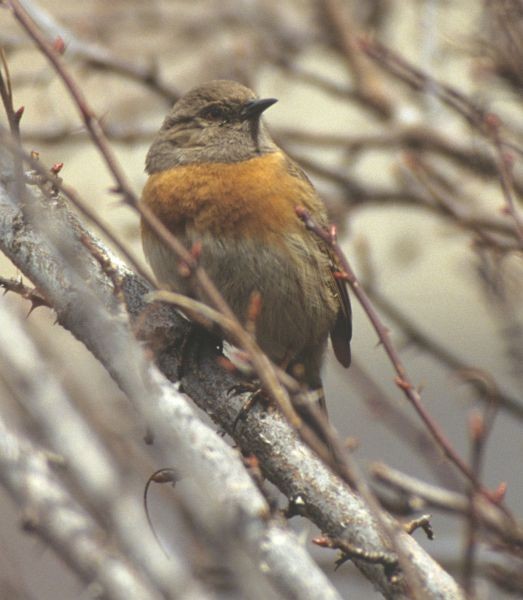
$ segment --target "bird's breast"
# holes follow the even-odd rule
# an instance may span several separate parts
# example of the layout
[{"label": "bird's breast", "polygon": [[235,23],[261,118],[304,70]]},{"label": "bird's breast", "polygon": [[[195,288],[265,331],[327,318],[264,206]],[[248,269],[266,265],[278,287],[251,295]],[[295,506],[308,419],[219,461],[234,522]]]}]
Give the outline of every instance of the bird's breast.
[{"label": "bird's breast", "polygon": [[142,200],[172,232],[179,232],[189,227],[196,232],[237,237],[247,236],[257,239],[274,238],[283,232],[294,232],[304,228],[294,212],[297,205],[308,204],[307,200],[314,192],[308,183],[290,174],[287,169],[284,155],[278,151],[236,163],[202,163],[178,166],[168,170],[152,174],[145,185]]}]

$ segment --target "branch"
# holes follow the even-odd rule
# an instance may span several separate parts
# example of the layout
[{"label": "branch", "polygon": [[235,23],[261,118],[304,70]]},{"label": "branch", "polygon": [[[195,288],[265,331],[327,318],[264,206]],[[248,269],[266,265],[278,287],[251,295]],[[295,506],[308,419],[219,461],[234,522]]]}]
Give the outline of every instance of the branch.
[{"label": "branch", "polygon": [[[196,419],[186,400],[149,365],[144,362],[141,350],[134,341],[121,308],[113,295],[112,283],[81,241],[87,236],[94,240],[62,203],[47,203],[31,188],[32,203],[42,203],[46,216],[37,220],[44,231],[24,222],[9,184],[4,183],[0,188],[0,245],[13,262],[36,284],[56,310],[58,321],[84,343],[102,363],[131,399],[135,407],[155,433],[155,443],[165,465],[180,465],[195,478],[204,498],[214,499],[215,517],[210,524],[208,507],[188,497],[186,507],[214,540],[218,534],[231,556],[231,565],[233,569],[238,547],[255,565],[261,561],[270,567],[266,575],[279,590],[293,590],[294,597],[314,598],[337,597],[327,580],[318,570],[294,536],[267,521],[269,509],[233,451],[211,430]],[[115,258],[113,267],[118,270],[131,311],[135,308],[137,317],[146,306],[143,297],[150,289]],[[57,238],[70,245],[69,259],[72,255],[76,266],[82,273],[82,277],[77,276],[66,259],[50,241]],[[189,326],[186,321],[169,311],[169,327],[178,333],[174,340],[187,335]],[[61,426],[62,417],[49,415],[46,427]],[[6,166],[6,153],[4,148],[0,154],[0,165]],[[238,411],[243,400],[237,397],[235,404]],[[157,330],[162,323],[158,321],[150,325]],[[49,431],[49,439],[61,440]],[[297,563],[303,567],[296,572]]]},{"label": "branch", "polygon": [[[469,510],[469,499],[466,495],[444,489],[444,488],[427,483],[381,463],[374,463],[371,467],[371,474],[380,483],[409,496],[418,509],[436,508],[446,512],[467,515]],[[507,516],[505,512],[476,494],[474,499],[476,514],[482,527],[483,527],[500,537],[505,543],[520,547],[523,546],[523,523]]]},{"label": "branch", "polygon": [[22,436],[14,434],[0,417],[0,480],[23,513],[24,529],[39,536],[56,551],[87,585],[97,581],[104,591],[104,596],[111,600],[158,600],[162,597],[127,556],[108,546],[105,540],[107,534],[72,497],[50,469],[47,456]]},{"label": "branch", "polygon": [[307,227],[328,244],[336,256],[342,269],[339,276],[349,282],[353,291],[367,314],[397,374],[396,384],[403,392],[412,405],[434,439],[447,457],[475,487],[494,503],[499,504],[499,498],[482,486],[469,466],[457,453],[438,425],[429,414],[422,403],[420,394],[409,378],[407,371],[396,349],[392,343],[389,332],[379,317],[370,300],[357,279],[345,256],[336,243],[334,232],[329,232],[316,225],[309,212],[299,206],[296,211]]},{"label": "branch", "polygon": [[385,297],[373,284],[366,286],[368,293],[374,303],[391,319],[396,323],[410,342],[415,344],[425,352],[429,353],[448,368],[462,374],[475,372],[477,377],[469,377],[465,380],[475,389],[480,399],[486,403],[492,402],[493,396],[498,406],[518,419],[523,420],[523,404],[507,391],[500,389],[492,374],[485,370],[475,368],[465,362],[452,351],[415,324],[411,319]]},{"label": "branch", "polygon": [[46,35],[50,43],[58,39],[62,40],[67,54],[72,57],[77,57],[93,67],[98,69],[110,71],[141,83],[158,94],[171,104],[179,98],[179,92],[176,87],[167,84],[160,76],[158,69],[154,63],[146,64],[136,64],[114,55],[110,50],[98,44],[81,40],[77,35],[55,20],[53,16],[34,0],[23,0],[23,7],[31,18]]}]

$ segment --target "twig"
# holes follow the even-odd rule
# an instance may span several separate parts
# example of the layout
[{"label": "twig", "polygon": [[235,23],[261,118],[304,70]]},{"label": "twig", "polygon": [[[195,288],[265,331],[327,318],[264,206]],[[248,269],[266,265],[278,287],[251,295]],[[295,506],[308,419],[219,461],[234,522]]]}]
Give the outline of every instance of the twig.
[{"label": "twig", "polygon": [[0,286],[7,292],[12,292],[31,302],[31,312],[40,306],[45,306],[49,308],[53,308],[50,304],[36,289],[26,286],[21,279],[10,279],[0,276]]},{"label": "twig", "polygon": [[426,535],[429,540],[434,540],[434,533],[432,527],[430,523],[431,515],[423,515],[402,525],[407,533],[411,534],[415,531],[420,528],[424,531]]},{"label": "twig", "polygon": [[[0,96],[8,121],[11,134],[15,140],[20,141],[20,121],[24,112],[24,107],[22,106],[16,110],[13,103],[14,101],[10,74],[4,50],[0,47]],[[14,169],[15,183],[17,190],[17,196],[21,204],[24,205],[25,195],[25,187],[23,181],[23,163],[17,156],[14,163]]]},{"label": "twig", "polygon": [[416,90],[424,92],[428,89],[440,99],[480,129],[484,128],[486,112],[458,90],[446,84],[440,82],[410,63],[398,53],[374,39],[360,37],[359,43],[360,48],[381,67]]},{"label": "twig", "polygon": [[516,597],[521,597],[523,594],[523,570],[521,564],[516,563],[511,567],[506,567],[496,564],[487,564],[482,571],[490,579],[502,590]]},{"label": "twig", "polygon": [[116,248],[120,251],[129,264],[143,279],[153,285],[152,279],[141,263],[128,248],[128,245],[119,240],[112,229],[105,225],[96,212],[92,209],[90,204],[81,198],[74,188],[64,183],[50,170],[48,169],[33,155],[28,153],[8,135],[6,131],[0,127],[0,142],[12,152],[14,156],[20,157],[24,161],[45,181],[47,181],[63,193],[86,218],[98,227],[105,237],[113,243]]},{"label": "twig", "polygon": [[474,233],[482,244],[492,246],[503,252],[507,252],[515,250],[521,251],[521,244],[518,238],[518,231],[510,219],[501,220],[486,216],[471,214],[470,206],[474,204],[473,199],[465,196],[459,203],[457,199],[459,186],[452,183],[442,172],[433,165],[410,153],[406,158],[408,169],[415,179],[429,193],[430,198],[434,200],[434,204],[425,201],[424,205],[445,217],[450,217],[457,225]]},{"label": "twig", "polygon": [[512,169],[513,163],[513,159],[503,148],[502,140],[500,134],[501,121],[495,115],[491,114],[486,117],[486,124],[498,156],[498,168],[499,178],[506,205],[506,212],[513,218],[520,244],[523,246],[523,220],[519,211],[516,207],[514,202],[513,195],[514,182]]},{"label": "twig", "polygon": [[[359,43],[361,49],[384,69],[416,90],[424,92],[428,89],[447,105],[463,117],[490,140],[490,127],[489,122],[493,116],[459,90],[447,84],[442,83],[413,65],[398,53],[394,51],[377,41],[369,38],[360,38]],[[512,149],[520,154],[523,154],[523,147],[512,141],[501,140],[502,145]]]},{"label": "twig", "polygon": [[[408,495],[421,511],[429,507],[466,516],[469,509],[469,500],[466,495],[455,492],[427,483],[398,470],[392,468],[382,463],[372,463],[370,470],[371,474],[380,483],[396,490],[403,495]],[[501,538],[505,543],[519,547],[523,546],[523,524],[507,514],[497,506],[487,501],[481,496],[475,495],[475,510],[481,525]]]},{"label": "twig", "polygon": [[[494,157],[485,148],[477,147],[473,144],[466,144],[460,139],[454,139],[449,135],[422,124],[414,125],[394,125],[377,133],[345,134],[335,133],[313,132],[287,128],[278,128],[277,133],[279,137],[287,142],[299,144],[312,144],[317,147],[327,147],[344,148],[353,155],[363,151],[375,149],[395,150],[402,148],[409,150],[417,156],[422,152],[444,157],[482,178],[486,177],[499,176],[499,167]],[[523,194],[523,181],[519,178],[513,177],[515,191],[519,194]]]},{"label": "twig", "polygon": [[24,111],[24,106],[15,111],[13,103],[13,94],[9,69],[4,50],[0,47],[0,61],[1,65],[0,72],[0,95],[8,121],[10,130],[14,137],[19,140],[20,136],[20,121]]},{"label": "twig", "polygon": [[353,16],[349,15],[347,7],[338,0],[326,0],[320,3],[328,26],[328,33],[342,56],[346,60],[349,70],[353,77],[355,86],[359,93],[362,104],[366,104],[374,109],[375,113],[382,118],[390,118],[392,113],[391,103],[382,88],[381,83],[375,76],[374,70],[360,51],[357,44],[357,33],[353,25],[354,21]]},{"label": "twig", "polygon": [[[475,496],[476,492],[472,486],[469,486],[468,495],[468,502],[467,517],[465,523],[465,542],[463,556],[463,585],[467,598],[471,599],[475,597],[475,586],[474,577],[476,568],[478,533],[478,520],[475,507]],[[471,466],[476,476],[480,476],[481,459],[483,452],[483,423],[480,415],[473,412],[470,417],[469,422],[469,429],[471,441]]]},{"label": "twig", "polygon": [[370,412],[374,418],[378,417],[397,437],[403,443],[409,445],[419,459],[424,461],[426,466],[433,471],[441,482],[456,488],[461,480],[454,469],[445,461],[441,461],[441,452],[438,445],[424,427],[415,422],[412,417],[399,408],[393,398],[387,396],[375,382],[369,373],[361,366],[357,360],[353,360],[351,366],[351,383],[359,391],[359,395],[368,406]]},{"label": "twig", "polygon": [[154,62],[147,64],[136,64],[114,55],[109,49],[98,44],[82,41],[77,35],[55,20],[53,16],[33,0],[24,0],[24,8],[33,20],[47,35],[49,39],[53,41],[59,38],[63,40],[65,50],[69,56],[76,56],[90,65],[101,70],[107,70],[141,83],[171,103],[178,99],[180,94],[176,87],[168,84],[161,78],[157,66]]},{"label": "twig", "polygon": [[341,539],[336,539],[325,536],[321,536],[313,539],[313,543],[321,547],[341,550],[342,556],[336,562],[336,569],[349,559],[355,559],[374,564],[379,564],[383,566],[387,575],[391,580],[398,572],[399,567],[397,557],[393,554],[388,554],[381,552],[368,552],[360,548],[354,546]]},{"label": "twig", "polygon": [[470,480],[477,489],[494,503],[499,505],[499,499],[479,482],[471,469],[467,464],[457,453],[439,426],[433,419],[423,405],[418,391],[411,382],[406,369],[396,349],[392,343],[388,330],[381,321],[369,298],[361,286],[345,256],[337,244],[334,235],[318,226],[307,211],[301,207],[297,207],[297,214],[304,222],[307,227],[327,243],[335,254],[343,270],[339,276],[348,282],[368,316],[397,374],[396,384],[403,392],[414,408],[433,437],[449,460]]},{"label": "twig", "polygon": [[[51,123],[39,123],[36,125],[25,126],[21,132],[23,140],[48,144],[57,144],[68,140],[74,137],[75,140],[83,140],[87,136],[85,129],[64,123],[49,122]],[[127,143],[149,141],[157,131],[157,126],[155,125],[135,121],[131,124],[116,122],[104,121],[104,133],[109,140]]]},{"label": "twig", "polygon": [[123,555],[114,545],[108,546],[105,540],[106,534],[93,517],[89,515],[71,495],[50,467],[44,453],[22,436],[14,434],[0,416],[0,480],[20,509],[25,507],[25,530],[39,536],[56,552],[87,585],[95,582],[101,586],[105,597],[115,600],[158,600],[164,598],[128,556]]},{"label": "twig", "polygon": [[391,319],[398,325],[411,342],[432,355],[443,364],[449,368],[461,374],[476,372],[476,377],[467,377],[467,382],[471,384],[484,402],[490,403],[494,394],[500,407],[519,419],[523,419],[523,405],[514,397],[499,388],[490,372],[483,370],[473,369],[459,358],[454,352],[443,345],[420,328],[397,307],[388,300],[373,284],[366,285],[367,293],[374,303]]},{"label": "twig", "polygon": [[[476,507],[476,491],[473,486],[469,486],[468,495],[468,505],[465,535],[465,545],[463,561],[463,576],[465,593],[471,598],[475,598],[475,584],[474,579],[477,566],[478,540],[478,525],[479,519]],[[475,411],[470,414],[469,421],[469,433],[471,445],[471,467],[475,475],[479,479],[481,475],[488,438],[493,429],[493,425],[497,410],[496,396],[494,394],[491,403],[487,404],[483,414]]]}]

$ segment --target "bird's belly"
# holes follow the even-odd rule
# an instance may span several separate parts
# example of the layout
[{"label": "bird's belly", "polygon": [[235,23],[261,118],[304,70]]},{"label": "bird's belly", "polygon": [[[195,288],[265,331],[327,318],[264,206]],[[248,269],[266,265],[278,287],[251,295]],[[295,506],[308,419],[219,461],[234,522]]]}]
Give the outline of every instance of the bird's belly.
[{"label": "bird's belly", "polygon": [[[209,234],[199,235],[188,233],[183,240],[188,248],[196,241],[202,244],[201,264],[239,319],[245,322],[252,293],[258,291],[261,297],[261,311],[256,322],[256,335],[260,346],[275,361],[298,354],[307,348],[323,345],[334,322],[337,310],[336,301],[324,283],[325,265],[320,265],[321,257],[295,236],[287,244],[271,245],[249,238],[220,238]],[[144,233],[144,245],[152,267],[160,283],[194,297],[189,281],[180,275],[178,264],[170,252],[152,236]]]}]

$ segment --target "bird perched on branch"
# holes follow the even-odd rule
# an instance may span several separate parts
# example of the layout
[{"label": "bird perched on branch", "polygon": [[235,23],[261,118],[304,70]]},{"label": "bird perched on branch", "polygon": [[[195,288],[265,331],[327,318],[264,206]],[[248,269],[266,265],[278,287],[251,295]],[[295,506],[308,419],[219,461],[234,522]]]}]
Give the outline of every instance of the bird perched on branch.
[{"label": "bird perched on branch", "polygon": [[[312,389],[321,388],[320,373],[329,333],[336,357],[345,368],[350,365],[351,309],[346,287],[335,276],[336,262],[327,244],[306,228],[296,213],[296,207],[304,207],[321,226],[328,225],[325,207],[306,175],[272,140],[261,118],[262,113],[277,101],[271,98],[260,99],[249,89],[233,81],[217,80],[195,87],[179,100],[166,117],[147,154],[146,169],[149,176],[143,191],[142,201],[188,249],[195,243],[201,244],[200,262],[238,318],[245,321],[253,292],[260,293],[261,307],[256,322],[256,334],[259,345],[274,362],[296,374],[299,365],[305,382]],[[142,218],[142,238],[145,254],[160,284],[189,295],[195,294],[187,279],[181,275],[177,258],[158,237],[151,227]]]}]

